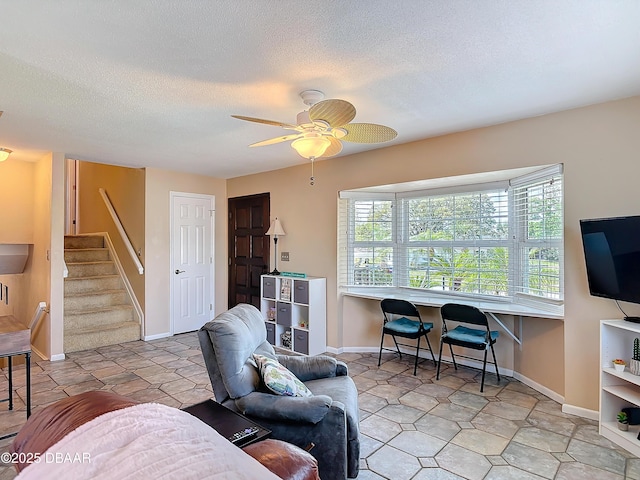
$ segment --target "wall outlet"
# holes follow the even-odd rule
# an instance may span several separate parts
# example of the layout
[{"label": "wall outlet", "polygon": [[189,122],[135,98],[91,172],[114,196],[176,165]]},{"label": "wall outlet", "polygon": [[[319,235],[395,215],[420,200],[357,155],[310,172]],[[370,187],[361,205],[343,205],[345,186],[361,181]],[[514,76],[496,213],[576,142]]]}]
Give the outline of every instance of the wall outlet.
[{"label": "wall outlet", "polygon": [[281,261],[289,261],[289,252],[281,252]]}]

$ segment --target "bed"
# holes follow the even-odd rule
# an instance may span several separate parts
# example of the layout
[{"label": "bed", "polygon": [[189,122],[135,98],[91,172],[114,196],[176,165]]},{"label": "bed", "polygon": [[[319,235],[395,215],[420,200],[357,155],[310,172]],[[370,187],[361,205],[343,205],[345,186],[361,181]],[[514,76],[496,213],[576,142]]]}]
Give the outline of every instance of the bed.
[{"label": "bed", "polygon": [[298,447],[277,440],[267,439],[240,449],[197,418],[181,410],[156,403],[139,403],[108,391],[91,391],[70,397],[43,408],[32,415],[12,442],[10,452],[20,480],[55,478],[96,479],[200,479],[211,478],[226,480],[262,479],[318,480],[317,463],[311,455]]}]

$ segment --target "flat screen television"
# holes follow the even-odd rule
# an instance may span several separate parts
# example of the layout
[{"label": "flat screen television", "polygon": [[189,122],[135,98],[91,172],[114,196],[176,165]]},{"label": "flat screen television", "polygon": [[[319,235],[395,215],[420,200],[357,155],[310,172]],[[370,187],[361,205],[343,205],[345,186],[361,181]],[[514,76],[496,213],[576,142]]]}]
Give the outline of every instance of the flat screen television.
[{"label": "flat screen television", "polygon": [[[586,266],[589,289],[591,295],[627,302],[640,303],[640,215],[623,217],[596,219],[583,219],[580,223]],[[640,317],[625,317],[625,320],[640,323]]]}]

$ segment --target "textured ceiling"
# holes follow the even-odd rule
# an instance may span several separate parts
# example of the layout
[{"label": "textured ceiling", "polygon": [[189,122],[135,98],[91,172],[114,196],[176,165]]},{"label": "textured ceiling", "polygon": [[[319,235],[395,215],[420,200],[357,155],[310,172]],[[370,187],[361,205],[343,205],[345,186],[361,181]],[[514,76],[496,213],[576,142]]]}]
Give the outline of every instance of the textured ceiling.
[{"label": "textured ceiling", "polygon": [[375,145],[345,144],[342,155],[640,94],[640,0],[401,0],[325,0],[321,2],[279,0],[143,1],[119,0],[0,0],[0,111],[0,145],[15,150],[10,160],[36,160],[49,151],[62,152],[71,158],[136,167],[158,167],[226,178],[306,163],[287,143],[248,149],[247,144],[288,133],[279,127],[245,122],[230,117],[235,114],[295,123],[296,114],[306,108],[297,94],[304,89],[321,89],[327,97],[347,100],[357,107],[356,122],[382,123],[400,132],[393,142]]}]

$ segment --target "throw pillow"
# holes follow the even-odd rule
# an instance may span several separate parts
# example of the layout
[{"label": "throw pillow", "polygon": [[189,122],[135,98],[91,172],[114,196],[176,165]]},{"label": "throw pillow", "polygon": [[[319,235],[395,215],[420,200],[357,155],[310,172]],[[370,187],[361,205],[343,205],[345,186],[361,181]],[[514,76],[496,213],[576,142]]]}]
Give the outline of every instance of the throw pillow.
[{"label": "throw pillow", "polygon": [[262,355],[252,354],[257,365],[263,381],[269,390],[279,395],[307,397],[312,396],[312,392],[290,371],[276,360]]}]

